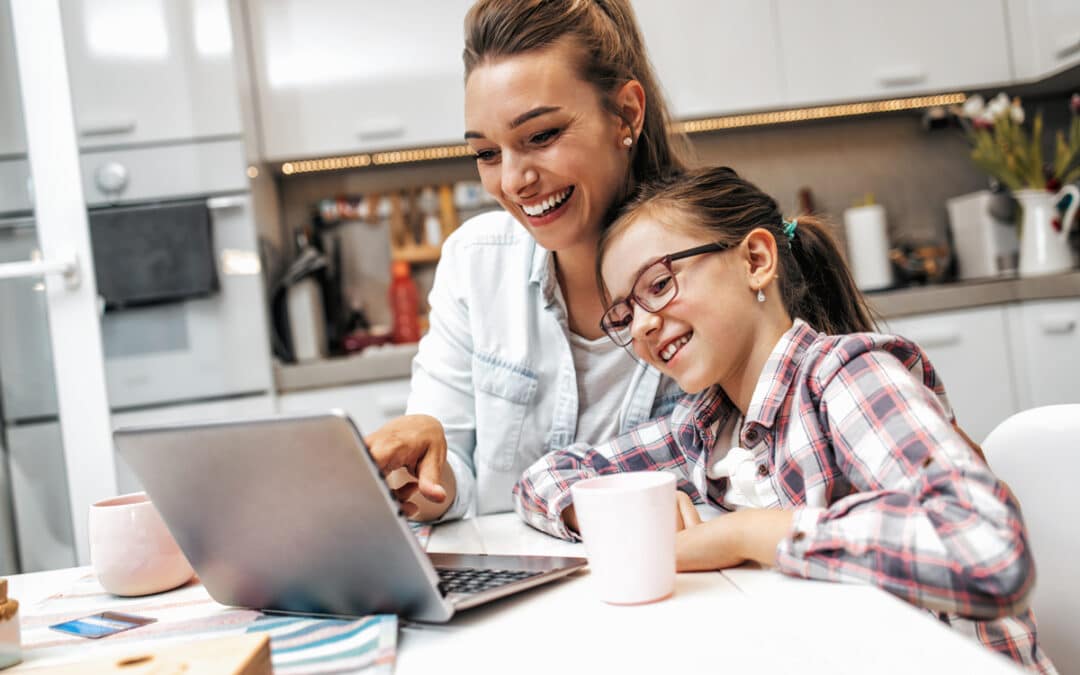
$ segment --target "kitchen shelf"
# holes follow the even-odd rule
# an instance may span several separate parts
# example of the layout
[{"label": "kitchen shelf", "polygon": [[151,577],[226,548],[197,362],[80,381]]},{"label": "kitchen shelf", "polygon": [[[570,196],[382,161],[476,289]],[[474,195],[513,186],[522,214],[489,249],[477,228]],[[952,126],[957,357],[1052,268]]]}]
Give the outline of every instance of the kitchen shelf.
[{"label": "kitchen shelf", "polygon": [[417,343],[405,344],[392,344],[369,347],[357,354],[292,364],[285,364],[274,360],[274,372],[275,388],[279,393],[381,380],[390,380],[410,377],[412,360],[417,351]]},{"label": "kitchen shelf", "polygon": [[402,260],[413,264],[420,263],[434,263],[439,260],[441,253],[441,246],[423,245],[410,245],[402,247],[391,247],[391,259],[395,261]]}]

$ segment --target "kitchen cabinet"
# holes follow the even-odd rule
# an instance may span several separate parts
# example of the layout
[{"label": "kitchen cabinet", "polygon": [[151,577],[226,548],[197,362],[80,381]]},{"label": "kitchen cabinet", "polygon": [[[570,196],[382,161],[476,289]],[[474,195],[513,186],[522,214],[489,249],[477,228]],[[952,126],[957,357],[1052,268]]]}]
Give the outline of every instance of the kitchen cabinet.
[{"label": "kitchen cabinet", "polygon": [[364,435],[371,433],[393,418],[404,414],[410,388],[410,378],[401,378],[344,386],[281,393],[278,397],[278,412],[283,413],[323,413],[339,408],[348,414]]},{"label": "kitchen cabinet", "polygon": [[1016,77],[1025,80],[1037,80],[1073,66],[1080,64],[1080,4],[1074,0],[1007,0],[1010,35],[1012,41]]},{"label": "kitchen cabinet", "polygon": [[61,8],[78,139],[81,148],[197,140],[240,134],[242,129],[227,0],[176,0],[149,2],[145,0],[64,0]]},{"label": "kitchen cabinet", "polygon": [[379,0],[248,0],[247,6],[252,47],[252,61],[261,121],[264,158],[270,161],[420,146],[461,143],[464,130],[463,107],[462,23],[473,0],[406,0],[390,3]]},{"label": "kitchen cabinet", "polygon": [[967,90],[1008,82],[1012,77],[1004,6],[1000,0],[954,0],[944,3],[933,0],[775,0],[779,28],[772,45],[781,52],[788,105],[883,98],[949,90]]},{"label": "kitchen cabinet", "polygon": [[673,118],[688,119],[740,111],[780,107],[784,102],[779,43],[776,39],[775,19],[773,3],[759,0],[683,0],[675,11],[668,0],[632,0],[643,33],[647,48],[661,84],[668,97]]},{"label": "kitchen cabinet", "polygon": [[887,320],[885,331],[912,339],[926,352],[944,384],[958,423],[973,440],[980,443],[992,429],[1021,408],[1017,399],[1013,356],[1009,341],[1005,306],[984,307]]},{"label": "kitchen cabinet", "polygon": [[1017,378],[1017,389],[1020,409],[1056,404],[1080,402],[1080,299],[1030,301],[1008,306],[1010,335]]},{"label": "kitchen cabinet", "polygon": [[19,83],[9,2],[0,2],[0,158],[11,155],[23,155],[27,152],[19,89]]}]

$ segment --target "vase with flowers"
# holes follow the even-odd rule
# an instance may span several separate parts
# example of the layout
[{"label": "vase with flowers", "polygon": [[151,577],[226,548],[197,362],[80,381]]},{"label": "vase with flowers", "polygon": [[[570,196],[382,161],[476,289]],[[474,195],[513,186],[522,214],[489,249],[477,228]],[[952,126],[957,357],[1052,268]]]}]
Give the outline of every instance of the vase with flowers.
[{"label": "vase with flowers", "polygon": [[1045,161],[1043,153],[1043,120],[1041,112],[1035,116],[1029,133],[1025,128],[1025,113],[1019,99],[1011,99],[1003,93],[987,102],[980,96],[972,96],[965,101],[958,115],[972,143],[972,160],[980,167],[1013,192],[1023,211],[1020,227],[1020,249],[1019,272],[1021,276],[1032,276],[1062,272],[1073,267],[1072,253],[1068,245],[1068,235],[1080,203],[1080,191],[1072,183],[1080,178],[1080,94],[1074,94],[1070,101],[1071,116],[1068,133],[1061,129],[1056,136],[1052,161]]}]

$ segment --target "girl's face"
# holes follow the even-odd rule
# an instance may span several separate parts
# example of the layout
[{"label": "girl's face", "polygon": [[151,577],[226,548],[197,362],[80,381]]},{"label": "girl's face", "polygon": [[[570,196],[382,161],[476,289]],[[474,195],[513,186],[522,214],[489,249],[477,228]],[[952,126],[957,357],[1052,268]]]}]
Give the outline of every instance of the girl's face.
[{"label": "girl's face", "polygon": [[631,133],[618,117],[603,109],[599,95],[593,86],[579,79],[573,67],[575,55],[572,44],[564,41],[541,51],[499,59],[477,67],[468,78],[465,89],[466,139],[476,154],[478,169],[484,188],[533,235],[542,247],[556,252],[580,244],[595,245],[601,222],[626,181],[630,153],[622,140]]},{"label": "girl's face", "polygon": [[[754,324],[761,311],[751,289],[750,266],[745,260],[746,242],[727,250],[697,255],[672,262],[671,266],[678,292],[663,308],[654,313],[647,312],[631,300],[632,311],[631,332],[633,349],[639,357],[674,379],[685,392],[696,393],[714,384],[741,383],[754,343]],[[602,263],[602,276],[611,298],[609,306],[628,297],[641,272],[662,257],[713,242],[707,235],[682,231],[648,214],[641,216],[611,242]],[[662,277],[650,277],[651,282],[671,283]]]}]

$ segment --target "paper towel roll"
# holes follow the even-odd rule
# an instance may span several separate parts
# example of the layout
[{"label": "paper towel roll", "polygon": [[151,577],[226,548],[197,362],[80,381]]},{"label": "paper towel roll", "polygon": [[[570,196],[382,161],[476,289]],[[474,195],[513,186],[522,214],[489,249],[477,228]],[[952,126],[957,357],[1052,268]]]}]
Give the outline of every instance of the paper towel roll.
[{"label": "paper towel roll", "polygon": [[843,215],[848,255],[848,261],[856,286],[862,290],[873,290],[886,288],[894,284],[893,272],[889,257],[889,245],[884,207],[878,204],[849,208]]}]

